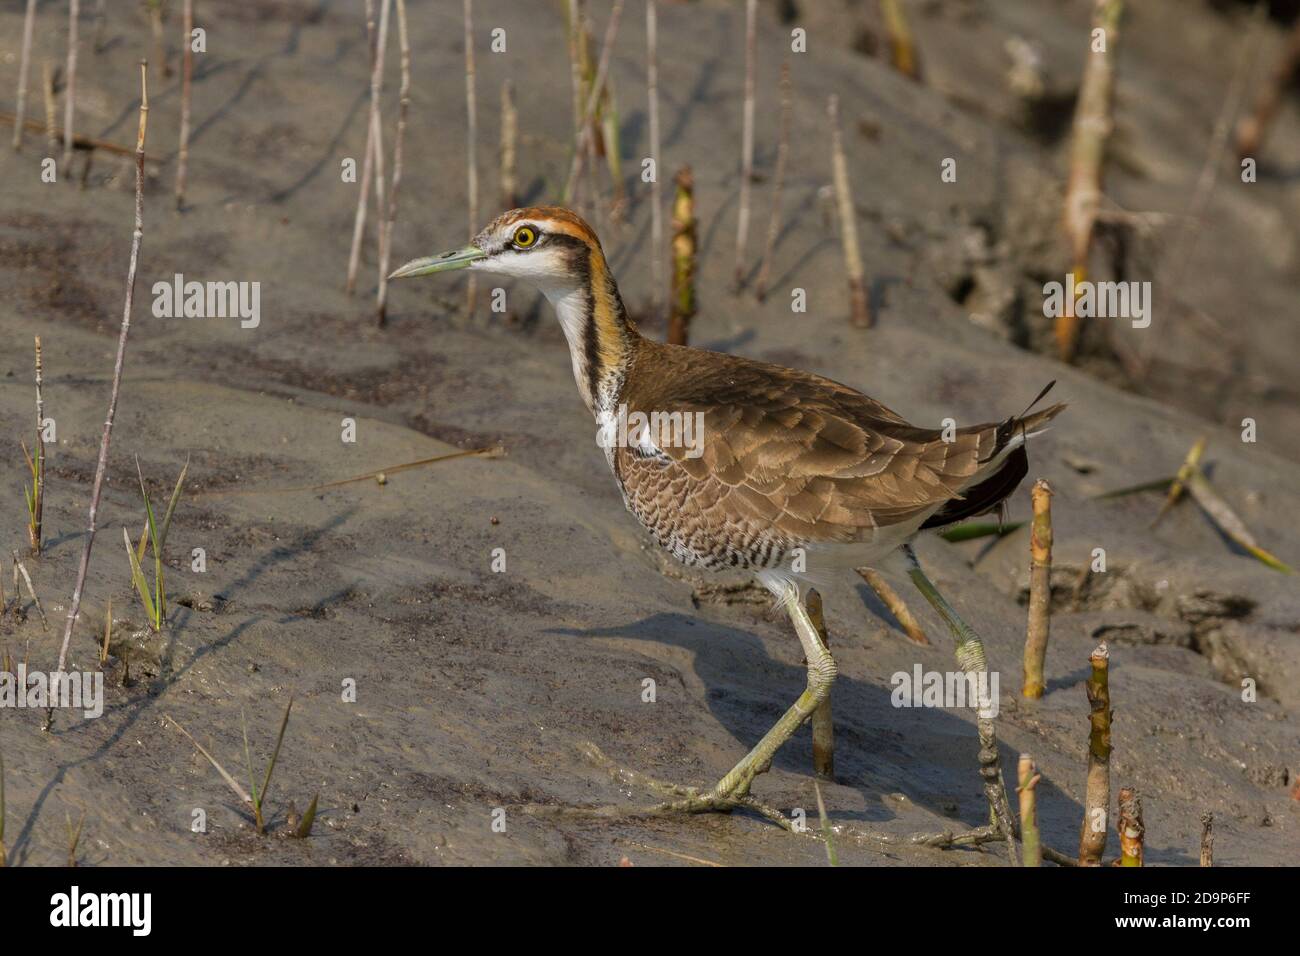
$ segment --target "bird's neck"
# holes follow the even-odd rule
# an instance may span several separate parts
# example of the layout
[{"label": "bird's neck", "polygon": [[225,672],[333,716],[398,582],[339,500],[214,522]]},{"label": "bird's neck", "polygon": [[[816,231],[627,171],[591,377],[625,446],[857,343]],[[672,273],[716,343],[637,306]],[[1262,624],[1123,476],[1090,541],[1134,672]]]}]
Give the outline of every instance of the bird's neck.
[{"label": "bird's neck", "polygon": [[584,245],[571,258],[570,279],[552,286],[543,286],[542,290],[555,308],[569,347],[575,379],[584,402],[596,417],[616,404],[630,362],[640,336],[629,320],[617,286],[601,251]]}]

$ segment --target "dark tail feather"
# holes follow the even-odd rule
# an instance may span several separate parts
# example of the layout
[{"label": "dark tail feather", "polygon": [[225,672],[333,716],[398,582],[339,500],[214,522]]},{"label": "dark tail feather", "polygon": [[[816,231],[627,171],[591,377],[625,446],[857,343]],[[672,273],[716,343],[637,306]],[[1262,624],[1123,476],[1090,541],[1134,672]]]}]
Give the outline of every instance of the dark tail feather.
[{"label": "dark tail feather", "polygon": [[1043,410],[1021,418],[1015,424],[1015,431],[1023,430],[1026,434],[1037,430],[1050,421],[1068,407],[1066,403],[1058,403]]},{"label": "dark tail feather", "polygon": [[992,460],[1003,450],[1017,432],[1026,433],[1035,429],[1053,418],[1067,407],[1063,402],[1030,416],[1029,411],[1050,392],[1057,382],[1052,379],[1019,416],[1011,416],[997,426],[995,446],[992,452],[980,462],[982,464]]},{"label": "dark tail feather", "polygon": [[[1009,453],[997,471],[977,484],[966,489],[962,497],[948,502],[925,521],[923,529],[942,527],[996,510],[1013,492],[1028,473],[1028,460],[1025,443],[1021,444]],[[1054,381],[1046,386],[1020,416],[1009,418],[997,426],[995,448],[986,461],[993,460],[1017,434],[1027,434],[1039,429],[1063,411],[1068,405],[1060,403],[1030,414],[1030,410],[1052,389]]]},{"label": "dark tail feather", "polygon": [[[1028,472],[1028,460],[1025,446],[1022,444],[1009,453],[1002,465],[996,472],[977,484],[966,489],[962,498],[949,501],[923,523],[922,529],[937,528],[965,520],[997,509],[1016,488]],[[1065,406],[1056,406],[1057,411]]]}]

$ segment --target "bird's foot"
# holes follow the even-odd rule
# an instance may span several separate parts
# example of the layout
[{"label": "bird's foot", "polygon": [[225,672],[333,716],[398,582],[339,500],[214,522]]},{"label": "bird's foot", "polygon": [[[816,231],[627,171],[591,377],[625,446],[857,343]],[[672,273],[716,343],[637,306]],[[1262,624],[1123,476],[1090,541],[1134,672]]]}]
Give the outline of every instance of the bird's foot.
[{"label": "bird's foot", "polygon": [[794,826],[786,815],[754,798],[749,792],[754,775],[736,777],[732,773],[713,788],[707,789],[665,781],[617,764],[601,751],[594,743],[584,742],[578,748],[581,755],[591,763],[609,772],[616,784],[623,788],[648,790],[666,798],[661,802],[647,806],[558,807],[547,805],[532,805],[524,808],[531,815],[595,816],[604,818],[661,816],[715,812],[729,812],[736,809],[749,809],[787,830]]}]

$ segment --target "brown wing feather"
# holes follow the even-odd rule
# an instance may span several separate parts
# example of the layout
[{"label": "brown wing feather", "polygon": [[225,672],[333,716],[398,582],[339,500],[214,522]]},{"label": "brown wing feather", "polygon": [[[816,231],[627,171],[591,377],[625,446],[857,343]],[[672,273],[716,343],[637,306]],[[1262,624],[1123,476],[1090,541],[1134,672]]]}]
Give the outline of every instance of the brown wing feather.
[{"label": "brown wing feather", "polygon": [[623,391],[629,411],[703,413],[703,454],[693,459],[667,435],[653,436],[664,456],[651,456],[621,447],[614,462],[634,510],[647,524],[673,511],[683,519],[679,526],[717,535],[729,517],[771,529],[788,541],[844,541],[858,539],[878,527],[912,520],[954,498],[994,449],[997,427],[994,423],[958,429],[954,442],[943,442],[940,430],[914,427],[882,404],[846,386],[818,376],[727,355],[646,342],[633,364]]}]

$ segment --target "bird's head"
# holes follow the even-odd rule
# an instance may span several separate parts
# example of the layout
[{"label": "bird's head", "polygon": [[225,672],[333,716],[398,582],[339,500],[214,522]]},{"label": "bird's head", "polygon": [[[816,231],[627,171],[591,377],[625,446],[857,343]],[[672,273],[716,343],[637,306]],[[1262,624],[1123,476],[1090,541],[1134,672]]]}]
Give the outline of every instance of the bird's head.
[{"label": "bird's head", "polygon": [[497,217],[464,248],[410,261],[393,272],[389,278],[405,278],[463,269],[524,280],[548,295],[562,294],[586,281],[594,257],[604,261],[599,241],[589,225],[579,216],[564,207],[536,206],[510,210]]}]

